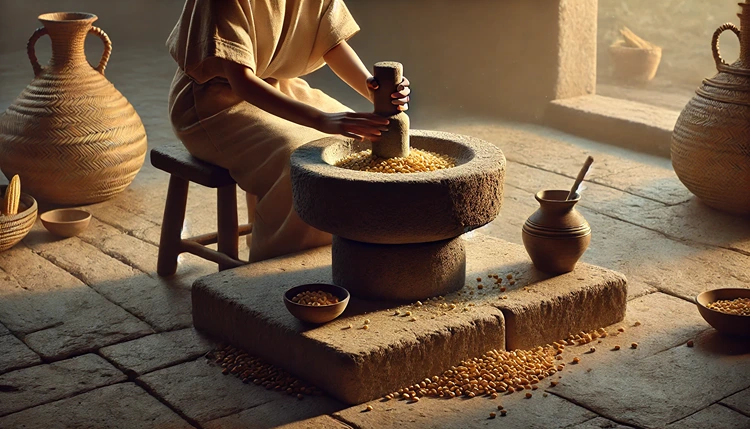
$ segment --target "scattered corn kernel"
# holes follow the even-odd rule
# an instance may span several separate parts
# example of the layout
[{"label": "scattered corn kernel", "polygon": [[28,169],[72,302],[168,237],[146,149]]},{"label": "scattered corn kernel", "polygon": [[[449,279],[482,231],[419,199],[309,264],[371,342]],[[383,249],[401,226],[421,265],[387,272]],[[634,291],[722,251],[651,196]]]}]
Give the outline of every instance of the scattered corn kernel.
[{"label": "scattered corn kernel", "polygon": [[618,351],[616,350],[620,350],[621,346],[620,348],[620,345],[615,345],[613,348],[613,350]]},{"label": "scattered corn kernel", "polygon": [[368,411],[368,412],[373,410],[373,407],[371,405],[367,405],[365,410]]},{"label": "scattered corn kernel", "polygon": [[504,410],[500,410],[501,416],[506,416],[507,414],[507,410],[503,409]]},{"label": "scattered corn kernel", "polygon": [[572,363],[577,364],[580,362],[580,358],[578,357],[574,357],[572,361]]},{"label": "scattered corn kernel", "polygon": [[631,344],[631,348],[634,349],[636,349],[638,347],[638,343],[634,342]]},{"label": "scattered corn kernel", "polygon": [[692,340],[688,340],[687,343],[687,347],[694,347],[694,341]]},{"label": "scattered corn kernel", "polygon": [[366,325],[370,324],[370,320],[369,319],[365,319],[364,324],[365,325]]},{"label": "scattered corn kernel", "polygon": [[490,418],[492,419],[496,418],[496,413],[494,412],[490,412],[489,415]]}]

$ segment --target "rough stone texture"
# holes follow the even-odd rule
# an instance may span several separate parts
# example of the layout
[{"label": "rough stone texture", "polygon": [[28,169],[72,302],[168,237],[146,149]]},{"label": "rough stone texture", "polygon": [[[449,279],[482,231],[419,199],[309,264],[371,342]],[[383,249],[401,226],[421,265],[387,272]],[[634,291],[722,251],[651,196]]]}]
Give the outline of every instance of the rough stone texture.
[{"label": "rough stone texture", "polygon": [[82,428],[141,429],[189,429],[194,428],[171,410],[133,383],[123,383],[104,387],[80,395],[32,408],[0,418],[0,428],[53,429]]},{"label": "rough stone texture", "polygon": [[[580,262],[573,272],[557,276],[550,276],[535,269],[522,246],[514,246],[501,240],[478,234],[467,240],[467,278],[470,286],[480,284],[474,279],[482,277],[483,290],[469,288],[470,297],[462,290],[463,297],[480,305],[492,305],[502,310],[506,323],[506,348],[511,349],[528,348],[552,342],[567,336],[571,332],[593,329],[620,321],[625,315],[627,288],[625,277],[618,273]],[[513,276],[514,285],[510,285],[508,280],[504,279],[502,285],[508,288],[504,293],[494,286],[494,281],[485,278],[489,274],[496,274],[504,278],[508,273]]]},{"label": "rough stone texture", "polygon": [[243,384],[238,377],[222,375],[220,367],[209,363],[204,357],[197,360],[166,368],[147,374],[138,378],[146,387],[149,391],[170,404],[189,418],[201,423],[210,421],[270,402],[279,400],[284,394],[259,388],[259,386]]},{"label": "rough stone texture", "polygon": [[742,413],[746,415],[750,416],[750,388],[741,391],[729,397],[722,400],[721,403]]},{"label": "rough stone texture", "polygon": [[[449,429],[462,429],[492,427],[535,429],[559,428],[571,426],[588,421],[597,416],[593,412],[551,395],[543,398],[542,391],[536,390],[530,400],[519,394],[502,396],[494,401],[483,396],[470,399],[458,398],[448,400],[430,398],[424,399],[417,403],[410,403],[403,401],[375,401],[368,403],[373,406],[373,411],[365,412],[365,404],[355,406],[341,412],[341,419],[357,428],[366,429],[428,427],[437,427]],[[497,409],[497,404],[502,404],[508,412],[507,416],[502,417]],[[489,418],[489,412],[496,412],[497,416],[494,420]]]},{"label": "rough stone texture", "polygon": [[[283,427],[287,424],[296,424],[301,428],[320,428],[331,427],[340,429],[347,426],[324,415],[338,411],[346,407],[342,404],[326,396],[316,397],[306,397],[302,400],[289,396],[284,396],[283,398],[248,409],[235,414],[208,422],[203,425],[206,429],[252,429]],[[314,423],[306,419],[312,419],[318,417]],[[307,422],[311,425],[302,424]]]},{"label": "rough stone texture", "polygon": [[[194,319],[195,327],[245,349],[311,382],[345,403],[360,403],[439,372],[462,359],[504,346],[504,326],[501,312],[489,306],[467,312],[454,311],[449,317],[436,309],[437,303],[420,307],[410,305],[401,307],[402,316],[396,316],[387,303],[365,302],[352,299],[345,313],[336,320],[320,327],[307,326],[293,317],[283,305],[282,295],[289,286],[306,283],[331,283],[330,246],[298,254],[258,263],[199,279],[193,286]],[[367,318],[371,322],[368,330],[360,329]],[[408,309],[414,316],[403,316]],[[353,329],[344,329],[350,323]]]},{"label": "rough stone texture", "polygon": [[371,243],[390,244],[418,243],[449,239],[489,223],[498,215],[502,202],[505,162],[503,154],[496,146],[472,137],[440,132],[412,130],[410,136],[411,146],[448,155],[457,159],[457,167],[422,173],[398,174],[371,173],[336,167],[331,165],[351,153],[365,149],[368,144],[334,138],[326,138],[303,145],[291,155],[291,171],[294,206],[302,219],[314,227],[348,239]]},{"label": "rough stone texture", "polygon": [[387,245],[363,243],[334,236],[331,249],[332,255],[332,275],[333,283],[345,288],[354,296],[363,299],[399,301],[413,301],[446,294],[460,289],[464,286],[466,273],[466,258],[464,240],[459,238],[427,243]]},{"label": "rough stone texture", "polygon": [[601,417],[598,417],[570,427],[577,429],[628,429],[633,428],[630,426],[624,426],[612,421]]},{"label": "rough stone texture", "polygon": [[171,287],[168,281],[153,278],[138,270],[104,253],[94,246],[74,237],[66,240],[56,240],[47,235],[28,236],[25,242],[34,250],[57,265],[73,274],[111,301],[121,306],[159,330],[169,330],[190,326],[190,313],[189,284],[182,287]]},{"label": "rough stone texture", "polygon": [[[278,429],[350,429],[351,427],[328,416],[320,416],[313,418],[299,421],[279,426]],[[247,426],[240,426],[240,428],[244,428]]]},{"label": "rough stone texture", "polygon": [[[625,279],[619,274],[583,263],[572,273],[552,278],[535,270],[521,246],[477,234],[467,241],[467,286],[459,292],[446,296],[444,301],[399,306],[400,314],[410,311],[418,320],[410,323],[409,316],[396,316],[387,303],[352,301],[344,314],[337,320],[319,327],[305,326],[290,315],[283,306],[281,295],[291,285],[331,281],[328,247],[259,263],[199,279],[193,289],[195,326],[241,347],[310,381],[346,403],[360,403],[441,372],[462,359],[479,355],[491,349],[532,347],[560,339],[569,333],[605,326],[623,319],[626,299]],[[503,293],[486,281],[486,287],[474,290],[477,278],[492,274],[504,275],[512,272],[516,283]],[[512,326],[503,326],[504,314],[513,319]],[[368,330],[359,329],[366,318],[371,322]],[[456,310],[448,310],[441,305],[457,304]],[[353,329],[344,329],[350,323]]]},{"label": "rough stone texture", "polygon": [[677,421],[667,426],[667,428],[692,429],[718,428],[727,429],[747,429],[750,425],[750,417],[744,415],[720,405],[714,404],[687,417]]},{"label": "rough stone texture", "polygon": [[192,328],[162,333],[144,337],[131,341],[102,348],[100,354],[114,363],[129,374],[140,375],[182,362],[193,360],[211,350],[216,344],[209,339],[201,335]]},{"label": "rough stone texture", "polygon": [[24,342],[44,358],[54,360],[94,350],[100,347],[145,335],[153,332],[149,326],[103,297],[71,275],[21,245],[0,254],[0,267],[5,271],[0,278],[0,320],[14,332],[24,334]]},{"label": "rough stone texture", "polygon": [[0,416],[5,415],[38,405],[67,397],[99,387],[124,381],[127,377],[102,358],[93,354],[89,354],[59,362],[32,367],[0,375],[0,385],[5,386],[0,392]]},{"label": "rough stone texture", "polygon": [[671,110],[632,101],[594,95],[552,101],[545,117],[546,124],[564,131],[587,138],[669,158],[672,132],[679,113]]},{"label": "rough stone texture", "polygon": [[[722,336],[710,329],[695,338],[695,347],[691,348],[681,345],[642,359],[621,358],[605,370],[584,371],[584,365],[578,365],[562,378],[561,383],[549,391],[566,398],[585,405],[590,409],[605,417],[640,427],[663,427],[703,409],[729,395],[750,385],[746,375],[750,370],[750,343],[736,342]],[[618,352],[606,352],[610,355],[637,354],[639,349],[633,350],[624,345],[623,349]],[[699,385],[700,394],[696,394],[696,380],[712,380]]]},{"label": "rough stone texture", "polygon": [[559,37],[557,54],[558,60],[557,78],[553,100],[557,100],[585,95],[594,94],[597,82],[596,57],[590,54],[596,52],[597,40],[597,27],[591,24],[597,20],[597,6],[598,0],[561,0],[559,4],[559,12],[558,25]]},{"label": "rough stone texture", "polygon": [[0,335],[0,350],[3,350],[0,354],[0,374],[16,369],[31,366],[41,362],[40,357],[30,349],[20,340],[13,335]]},{"label": "rough stone texture", "polygon": [[0,336],[6,335],[10,333],[10,332],[4,325],[0,323]]}]

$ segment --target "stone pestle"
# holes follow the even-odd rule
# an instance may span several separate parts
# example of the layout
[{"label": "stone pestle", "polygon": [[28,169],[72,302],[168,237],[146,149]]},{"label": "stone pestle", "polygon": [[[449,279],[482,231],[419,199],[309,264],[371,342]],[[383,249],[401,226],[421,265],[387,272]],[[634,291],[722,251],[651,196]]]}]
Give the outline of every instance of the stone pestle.
[{"label": "stone pestle", "polygon": [[389,119],[388,131],[384,132],[378,140],[372,142],[372,153],[378,157],[382,158],[405,157],[409,155],[410,148],[409,141],[409,128],[410,124],[408,115],[392,103],[391,94],[397,91],[397,87],[403,79],[403,68],[402,63],[386,61],[374,64],[374,75],[379,85],[374,95],[374,113]]}]

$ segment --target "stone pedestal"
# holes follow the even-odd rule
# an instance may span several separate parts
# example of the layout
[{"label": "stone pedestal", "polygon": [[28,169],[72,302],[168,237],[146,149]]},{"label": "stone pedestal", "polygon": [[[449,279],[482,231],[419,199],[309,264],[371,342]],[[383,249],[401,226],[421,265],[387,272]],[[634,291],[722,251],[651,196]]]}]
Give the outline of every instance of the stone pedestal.
[{"label": "stone pedestal", "polygon": [[[337,320],[321,326],[305,325],[287,312],[281,297],[287,289],[299,284],[332,281],[330,246],[256,263],[199,278],[193,285],[193,319],[196,328],[244,349],[318,386],[346,404],[356,404],[371,400],[431,376],[437,375],[464,359],[481,355],[492,349],[530,348],[560,339],[571,333],[610,325],[624,319],[627,293],[626,280],[622,274],[580,262],[572,273],[552,277],[535,270],[522,246],[477,234],[464,240],[467,256],[466,287],[436,300],[399,305],[352,299],[346,311]],[[506,290],[502,292],[487,276],[497,274]],[[366,319],[370,321],[368,330],[361,329]],[[513,276],[514,286],[504,277],[508,274]]]}]

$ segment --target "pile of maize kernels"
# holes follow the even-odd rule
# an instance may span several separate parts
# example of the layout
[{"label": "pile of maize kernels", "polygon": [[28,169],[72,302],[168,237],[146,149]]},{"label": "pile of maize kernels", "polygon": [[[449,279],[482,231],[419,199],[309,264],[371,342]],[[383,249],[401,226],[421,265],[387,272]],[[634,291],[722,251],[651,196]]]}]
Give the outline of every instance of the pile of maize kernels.
[{"label": "pile of maize kernels", "polygon": [[336,166],[353,170],[382,173],[409,173],[426,172],[455,167],[455,160],[446,155],[418,149],[411,149],[409,155],[405,157],[387,158],[380,158],[372,154],[371,150],[366,150],[354,153],[344,158],[335,164]]},{"label": "pile of maize kernels", "polygon": [[221,365],[223,375],[232,374],[240,378],[246,384],[251,382],[267,389],[283,392],[301,399],[306,395],[323,395],[321,390],[294,377],[290,374],[253,356],[249,356],[246,352],[231,346],[225,346],[206,355],[207,359],[213,359],[216,363]]},{"label": "pile of maize kernels", "polygon": [[331,305],[340,302],[337,297],[330,293],[322,291],[306,291],[299,293],[292,298],[292,302],[294,302],[302,305],[315,306]]},{"label": "pile of maize kernels", "polygon": [[738,298],[733,300],[718,300],[707,305],[708,308],[717,311],[728,314],[744,316],[750,316],[750,298]]}]

